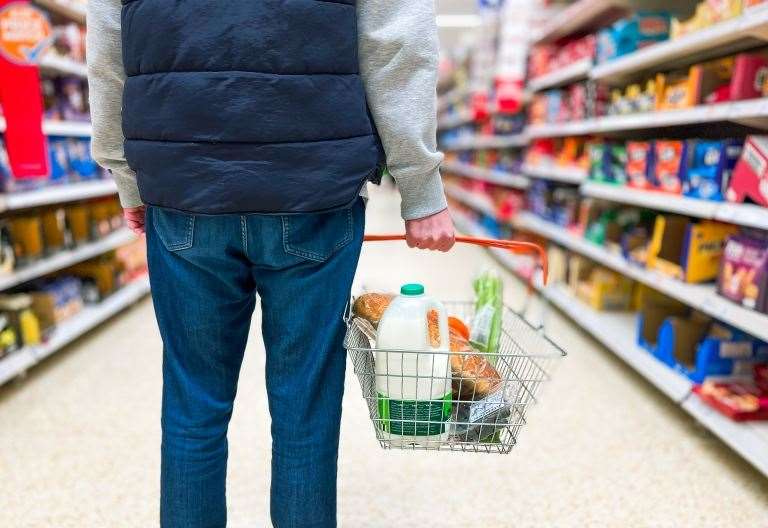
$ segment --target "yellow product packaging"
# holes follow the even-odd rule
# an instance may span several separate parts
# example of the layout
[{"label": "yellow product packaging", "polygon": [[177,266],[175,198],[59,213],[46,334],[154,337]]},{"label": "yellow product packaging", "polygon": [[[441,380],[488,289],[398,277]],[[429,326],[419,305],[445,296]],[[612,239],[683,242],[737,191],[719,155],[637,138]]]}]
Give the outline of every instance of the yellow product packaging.
[{"label": "yellow product packaging", "polygon": [[596,310],[625,310],[629,308],[632,300],[633,281],[625,276],[598,265],[587,259],[573,254],[569,261],[568,280],[570,289],[583,301]]},{"label": "yellow product packaging", "polygon": [[738,228],[732,225],[706,220],[696,223],[683,216],[671,215],[658,215],[655,222],[653,235],[647,251],[647,266],[675,278],[691,283],[705,282],[716,279],[725,241],[727,237],[738,232]]},{"label": "yellow product packaging", "polygon": [[46,250],[49,252],[54,252],[59,251],[65,248],[67,244],[67,238],[65,214],[63,209],[49,209],[42,212],[42,227]]},{"label": "yellow product packaging", "polygon": [[66,217],[69,229],[72,235],[73,242],[77,244],[87,242],[90,238],[90,219],[89,208],[84,204],[75,204],[67,207],[66,212]]},{"label": "yellow product packaging", "polygon": [[656,90],[656,110],[672,110],[693,107],[696,103],[697,92],[696,88],[698,85],[701,72],[699,66],[692,66],[687,72],[675,72],[667,74],[657,74],[655,82]]},{"label": "yellow product packaging", "polygon": [[16,257],[20,259],[33,259],[41,257],[43,253],[44,247],[41,222],[40,218],[33,216],[21,216],[10,219],[10,232]]},{"label": "yellow product packaging", "polygon": [[21,343],[25,346],[35,345],[42,342],[40,322],[33,311],[32,308],[33,301],[31,296],[27,294],[11,294],[9,295],[0,295],[0,310],[8,317],[10,324],[15,330],[16,334],[21,337]]}]

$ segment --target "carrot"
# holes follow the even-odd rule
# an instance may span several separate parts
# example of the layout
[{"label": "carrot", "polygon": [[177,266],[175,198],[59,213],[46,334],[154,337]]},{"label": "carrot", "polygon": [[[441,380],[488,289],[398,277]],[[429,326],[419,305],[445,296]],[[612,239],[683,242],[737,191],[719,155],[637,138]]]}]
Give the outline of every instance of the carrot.
[{"label": "carrot", "polygon": [[470,331],[466,324],[460,319],[456,317],[448,316],[448,322],[449,328],[453,329],[461,335],[464,339],[469,340]]}]

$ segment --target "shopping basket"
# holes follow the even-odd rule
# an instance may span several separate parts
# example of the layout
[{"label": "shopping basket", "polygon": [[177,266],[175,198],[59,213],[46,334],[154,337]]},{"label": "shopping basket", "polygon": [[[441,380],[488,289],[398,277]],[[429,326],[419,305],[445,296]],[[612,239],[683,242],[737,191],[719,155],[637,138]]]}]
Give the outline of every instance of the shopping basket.
[{"label": "shopping basket", "polygon": [[[439,355],[458,354],[454,352],[386,350],[376,349],[371,330],[351,313],[351,305],[346,315],[347,331],[344,345],[350,356],[366,402],[377,439],[383,448],[465,451],[506,454],[515,446],[519,434],[526,421],[526,411],[537,399],[542,383],[549,381],[555,366],[567,354],[546,335],[543,325],[535,327],[520,313],[504,305],[500,343],[497,353],[482,354],[478,352],[466,355],[461,353],[459,363],[482,360],[493,361],[495,372],[467,375],[462,368],[448,370],[448,375],[403,375],[405,362],[427,362],[427,371],[434,373],[434,365]],[[377,389],[377,382],[395,385],[415,382],[417,387],[424,388],[424,394],[433,394],[433,384],[451,387],[451,399],[434,400],[418,398],[408,416],[382,404],[382,398]],[[546,252],[539,246],[526,242],[494,240],[469,237],[456,237],[457,242],[507,249],[515,253],[537,253],[545,284],[547,274]],[[443,302],[449,314],[471,322],[475,312],[473,302]],[[365,241],[403,240],[405,235],[367,235]],[[386,354],[385,372],[376,372],[376,355]],[[478,395],[479,387],[487,390]],[[396,361],[402,362],[398,369]]]}]

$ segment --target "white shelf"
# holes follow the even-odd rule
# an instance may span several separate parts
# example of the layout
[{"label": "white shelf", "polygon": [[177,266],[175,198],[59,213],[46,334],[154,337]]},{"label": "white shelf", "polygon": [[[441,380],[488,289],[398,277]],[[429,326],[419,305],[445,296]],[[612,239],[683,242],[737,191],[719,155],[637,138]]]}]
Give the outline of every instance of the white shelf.
[{"label": "white shelf", "polygon": [[576,82],[588,77],[592,66],[592,58],[586,58],[573,63],[569,65],[541,76],[533,78],[528,81],[527,88],[531,91],[539,91],[551,88]]},{"label": "white shelf", "polygon": [[149,292],[149,279],[145,277],[133,281],[120,289],[98,304],[87,306],[77,314],[58,324],[47,341],[40,345],[21,349],[0,360],[0,385],[22,373],[35,364],[41,361],[140,299]]},{"label": "white shelf", "polygon": [[736,422],[731,420],[706,404],[695,394],[691,394],[682,406],[688,412],[707,429],[717,436],[761,472],[768,476],[768,422]]},{"label": "white shelf", "polygon": [[447,195],[469,207],[495,219],[496,215],[495,208],[488,198],[480,195],[474,194],[455,185],[451,184],[445,184],[445,191]]},{"label": "white shelf", "polygon": [[710,51],[717,53],[718,48],[744,41],[748,46],[750,37],[757,37],[764,41],[768,35],[768,10],[763,6],[751,9],[739,17],[713,25],[677,39],[665,41],[642,49],[638,51],[594,67],[590,74],[591,78],[614,84],[620,84],[639,73],[653,69],[663,69],[667,62],[682,61],[689,57]]},{"label": "white shelf", "polygon": [[71,59],[66,57],[62,57],[50,52],[44,55],[40,61],[39,65],[42,70],[65,75],[78,76],[83,78],[87,78],[87,68],[86,64]]},{"label": "white shelf", "polygon": [[596,134],[611,132],[639,130],[654,128],[728,121],[741,122],[759,127],[768,127],[768,98],[696,106],[685,109],[609,116],[565,123],[530,125],[525,132],[532,138],[554,137],[573,135]]},{"label": "white shelf", "polygon": [[509,173],[504,171],[488,169],[474,166],[466,163],[456,162],[444,162],[441,169],[474,179],[498,185],[519,189],[524,189],[528,187],[530,181],[525,177],[517,174]]},{"label": "white shelf", "polygon": [[459,87],[461,88],[456,88],[439,97],[438,96],[437,107],[438,113],[442,112],[446,107],[459,102],[465,98],[469,96],[469,90],[465,87]]},{"label": "white shelf", "polygon": [[61,184],[28,191],[21,191],[6,193],[0,193],[0,212],[27,208],[50,204],[61,203],[115,194],[117,190],[115,182],[110,179],[100,179],[98,180]]},{"label": "white shelf", "polygon": [[702,218],[719,220],[725,222],[768,230],[768,208],[747,204],[741,204],[718,202],[703,200],[662,192],[641,190],[619,185],[614,185],[591,182],[585,182],[581,187],[582,195],[664,211]]},{"label": "white shelf", "polygon": [[[636,314],[624,312],[605,312],[595,310],[579,300],[563,285],[551,285],[543,289],[539,283],[536,288],[554,305],[657,388],[694,417],[704,426],[765,475],[768,475],[768,422],[736,423],[704,404],[692,391],[693,384],[687,378],[659,361],[636,343]],[[454,219],[459,229],[473,236],[488,236],[480,226],[464,215],[454,212]],[[491,250],[513,273],[518,274],[518,263],[507,252]]]},{"label": "white shelf", "polygon": [[86,8],[82,3],[65,0],[33,0],[36,4],[47,9],[52,12],[56,13],[78,23],[84,24],[86,21]]},{"label": "white shelf", "polygon": [[577,184],[582,182],[586,179],[587,175],[585,171],[577,167],[564,167],[551,164],[534,165],[532,164],[523,164],[523,173],[528,176],[538,178],[568,183],[573,183]]},{"label": "white shelf", "polygon": [[[90,122],[60,121],[44,120],[42,126],[44,134],[49,135],[79,137],[90,137],[92,134],[92,127]],[[0,132],[6,131],[6,121],[4,117],[0,116]]]},{"label": "white shelf", "polygon": [[442,117],[438,121],[438,129],[448,129],[457,127],[473,122],[473,117],[470,111],[465,111]]},{"label": "white shelf", "polygon": [[688,284],[657,272],[631,264],[622,256],[611,252],[578,236],[555,224],[546,221],[528,212],[521,212],[515,217],[514,226],[533,232],[600,263],[639,282],[643,283],[665,294],[763,340],[768,340],[768,315],[742,307],[717,294],[712,284]]},{"label": "white shelf", "polygon": [[625,7],[628,2],[620,0],[576,0],[550,20],[533,38],[533,42],[549,42],[582,30],[594,27],[595,23],[600,21],[613,11]]},{"label": "white shelf", "polygon": [[495,148],[507,148],[522,147],[528,144],[529,138],[524,134],[516,134],[512,135],[501,135],[481,136],[475,135],[463,137],[457,140],[450,142],[442,147],[446,150],[492,149]]},{"label": "white shelf", "polygon": [[75,264],[97,256],[132,241],[136,236],[127,228],[122,228],[99,240],[87,243],[75,248],[59,252],[49,257],[35,262],[15,270],[8,274],[0,275],[0,291],[8,289],[17,285],[68,267]]}]

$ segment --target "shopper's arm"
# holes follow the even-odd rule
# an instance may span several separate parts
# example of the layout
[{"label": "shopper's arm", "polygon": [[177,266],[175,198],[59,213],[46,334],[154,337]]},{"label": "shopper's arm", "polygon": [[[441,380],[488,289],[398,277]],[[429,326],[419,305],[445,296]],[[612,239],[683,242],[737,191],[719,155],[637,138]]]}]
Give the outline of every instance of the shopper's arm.
[{"label": "shopper's arm", "polygon": [[446,209],[447,205],[439,172],[439,166],[443,158],[436,146],[436,88],[438,68],[438,39],[433,0],[358,0],[358,18],[360,66],[369,106],[384,147],[388,169],[396,181],[402,198],[401,216],[406,220],[429,217]]},{"label": "shopper's arm", "polygon": [[121,0],[89,0],[87,7],[87,53],[90,109],[93,128],[92,147],[94,159],[101,165],[110,170],[116,182],[122,206],[128,209],[142,206],[137,185],[135,172],[129,167],[124,155],[122,124],[122,100],[125,77],[122,56],[121,33]]}]

